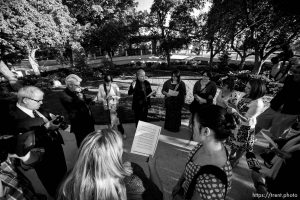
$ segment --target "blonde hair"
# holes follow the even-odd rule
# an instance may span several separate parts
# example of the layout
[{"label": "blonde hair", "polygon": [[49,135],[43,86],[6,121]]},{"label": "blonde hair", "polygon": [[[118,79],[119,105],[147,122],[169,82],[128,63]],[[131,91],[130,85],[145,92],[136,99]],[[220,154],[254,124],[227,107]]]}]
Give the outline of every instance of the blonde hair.
[{"label": "blonde hair", "polygon": [[58,199],[79,200],[94,200],[98,199],[109,200],[126,200],[126,191],[123,177],[128,176],[132,173],[130,168],[124,167],[122,163],[123,145],[122,137],[115,131],[111,129],[102,129],[94,132],[88,135],[83,141],[80,147],[78,158],[73,169],[62,184],[59,193]]},{"label": "blonde hair", "polygon": [[26,86],[24,87],[23,87],[19,89],[17,94],[18,100],[18,102],[21,102],[25,97],[29,98],[33,98],[35,95],[40,94],[44,94],[44,92],[40,89],[38,87],[32,86]]}]

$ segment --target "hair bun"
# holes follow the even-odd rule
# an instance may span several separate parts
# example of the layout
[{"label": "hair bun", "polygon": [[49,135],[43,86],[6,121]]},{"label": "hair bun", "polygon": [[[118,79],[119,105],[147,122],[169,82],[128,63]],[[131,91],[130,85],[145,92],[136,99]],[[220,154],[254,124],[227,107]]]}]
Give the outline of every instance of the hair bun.
[{"label": "hair bun", "polygon": [[225,114],[225,120],[226,118],[225,122],[224,127],[226,130],[232,130],[236,128],[238,124],[238,122],[235,116],[235,115],[228,113]]}]

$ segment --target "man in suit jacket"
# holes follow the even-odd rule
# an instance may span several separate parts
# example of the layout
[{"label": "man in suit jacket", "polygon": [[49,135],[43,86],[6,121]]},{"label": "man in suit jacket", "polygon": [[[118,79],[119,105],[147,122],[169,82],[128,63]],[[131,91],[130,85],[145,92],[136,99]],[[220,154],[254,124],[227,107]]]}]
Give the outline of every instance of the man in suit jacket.
[{"label": "man in suit jacket", "polygon": [[72,75],[67,76],[65,80],[67,88],[63,91],[60,97],[60,101],[68,113],[71,125],[71,129],[70,131],[74,133],[77,141],[78,148],[85,137],[85,136],[94,131],[94,119],[88,104],[89,100],[86,97],[82,92],[82,88],[80,86],[82,79],[74,74],[70,74]]},{"label": "man in suit jacket", "polygon": [[146,121],[147,121],[148,109],[150,106],[150,97],[152,93],[153,95],[150,83],[146,80],[145,79],[145,72],[143,69],[139,69],[136,74],[136,80],[132,82],[128,91],[128,95],[133,95],[132,108],[134,110],[136,127],[137,125],[139,120]]},{"label": "man in suit jacket", "polygon": [[28,131],[33,130],[35,135],[37,147],[45,149],[41,160],[33,166],[39,178],[47,191],[51,196],[55,197],[57,189],[67,170],[63,149],[61,145],[63,141],[62,137],[58,131],[59,125],[53,124],[49,113],[39,108],[43,102],[44,93],[39,88],[32,86],[25,86],[20,89],[17,94],[18,100],[16,106],[11,109],[9,113],[9,126],[11,126],[10,130],[15,134],[23,133]]}]

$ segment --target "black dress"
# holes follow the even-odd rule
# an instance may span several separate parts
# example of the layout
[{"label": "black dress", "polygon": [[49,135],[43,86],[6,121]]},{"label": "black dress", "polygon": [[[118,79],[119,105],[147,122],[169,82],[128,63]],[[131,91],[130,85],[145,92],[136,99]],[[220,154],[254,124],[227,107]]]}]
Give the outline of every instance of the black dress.
[{"label": "black dress", "polygon": [[68,115],[70,120],[71,126],[70,132],[73,132],[75,135],[78,148],[79,147],[84,138],[90,133],[94,131],[94,119],[88,104],[88,98],[87,100],[84,94],[83,95],[83,99],[79,98],[75,93],[66,88],[61,94],[60,99],[61,103],[68,113]]},{"label": "black dress", "polygon": [[182,80],[179,84],[172,84],[172,83],[171,79],[165,82],[162,89],[162,91],[169,93],[169,90],[173,90],[179,92],[177,96],[175,96],[165,97],[165,102],[166,114],[164,128],[167,130],[174,132],[178,132],[181,125],[181,112],[184,102],[186,93],[186,89],[185,84]]},{"label": "black dress", "polygon": [[133,109],[135,116],[135,122],[137,126],[139,120],[143,121],[147,121],[148,110],[150,106],[150,97],[147,97],[152,91],[150,83],[146,80],[144,82],[136,81],[136,84],[134,88],[133,88],[131,84],[128,93],[128,95],[132,95],[133,93],[132,108]]}]

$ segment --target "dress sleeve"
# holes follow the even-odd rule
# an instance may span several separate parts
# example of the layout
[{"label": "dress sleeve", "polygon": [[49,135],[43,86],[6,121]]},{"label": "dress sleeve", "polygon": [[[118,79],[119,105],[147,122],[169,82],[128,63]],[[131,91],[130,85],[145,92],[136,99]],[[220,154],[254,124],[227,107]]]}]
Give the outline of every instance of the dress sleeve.
[{"label": "dress sleeve", "polygon": [[163,85],[161,93],[162,92],[163,93],[164,92],[168,92],[168,88],[169,90],[168,85],[168,81],[169,80],[165,81]]},{"label": "dress sleeve", "polygon": [[104,92],[104,88],[102,84],[100,85],[99,86],[99,87],[97,95],[97,100],[102,102],[106,100],[104,99],[105,97],[101,94]]},{"label": "dress sleeve", "polygon": [[201,88],[201,84],[200,81],[197,81],[194,86],[193,89],[193,95],[198,93],[200,89],[198,88]]},{"label": "dress sleeve", "polygon": [[186,87],[184,82],[182,81],[181,80],[181,85],[182,95],[186,95]]},{"label": "dress sleeve", "polygon": [[223,200],[225,196],[225,185],[219,179],[214,176],[216,175],[208,174],[204,174],[200,176],[199,176],[197,180],[196,189],[196,195],[199,195],[201,200],[202,199],[221,200]]},{"label": "dress sleeve", "polygon": [[248,108],[249,107],[248,111],[246,112],[245,117],[248,117],[246,118],[250,119],[257,116],[258,115],[262,112],[264,105],[263,106],[263,101],[260,99],[258,99],[253,101],[249,104]]}]

